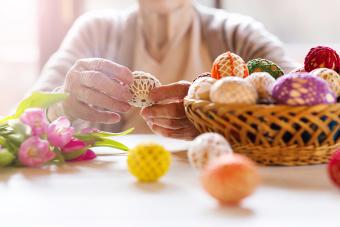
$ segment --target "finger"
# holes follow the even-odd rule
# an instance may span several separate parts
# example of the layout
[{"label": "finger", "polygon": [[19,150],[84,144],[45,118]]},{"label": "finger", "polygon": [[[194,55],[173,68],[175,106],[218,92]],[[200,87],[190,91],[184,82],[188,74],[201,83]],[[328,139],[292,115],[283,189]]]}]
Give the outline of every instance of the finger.
[{"label": "finger", "polygon": [[177,102],[179,103],[161,104],[156,104],[142,109],[141,112],[142,117],[146,119],[153,118],[162,118],[177,119],[181,119],[186,117],[185,111],[184,109],[183,102]]},{"label": "finger", "polygon": [[115,112],[121,112],[121,113],[129,111],[130,107],[131,106],[127,103],[121,102],[110,97],[104,94],[89,88],[84,87],[81,89],[76,90],[78,91],[73,92],[73,94],[77,99],[78,100],[84,103],[88,104],[107,109],[108,110]]},{"label": "finger", "polygon": [[64,109],[67,110],[71,110],[73,111],[68,114],[72,117],[75,118],[79,118],[83,120],[91,122],[109,124],[113,124],[119,122],[121,118],[119,114],[111,112],[105,111],[100,111],[93,108],[85,104],[80,102],[73,97],[71,97],[65,102],[64,103]]},{"label": "finger", "polygon": [[78,65],[80,69],[87,70],[99,71],[107,75],[112,79],[116,79],[121,82],[128,85],[129,84],[133,83],[133,76],[131,71],[126,67],[118,64],[106,59],[96,58],[92,58],[90,59],[83,59],[79,60],[76,64]]},{"label": "finger", "polygon": [[158,87],[154,88],[150,93],[150,99],[157,103],[165,100],[172,99],[182,100],[187,94],[188,90],[190,86],[190,82],[185,81],[181,81],[176,83],[175,83]]},{"label": "finger", "polygon": [[84,86],[101,92],[106,94],[119,101],[126,102],[132,98],[132,95],[127,86],[123,86],[118,82],[109,78],[108,76],[103,73],[96,71],[82,71],[80,77],[80,83]]},{"label": "finger", "polygon": [[178,130],[164,128],[157,125],[151,124],[149,126],[154,133],[167,137],[171,137],[172,138],[186,140],[191,140],[196,137],[199,133],[195,128],[191,127]]},{"label": "finger", "polygon": [[174,119],[156,118],[152,118],[147,120],[148,121],[152,124],[155,125],[165,128],[170,129],[175,129],[173,130],[180,129],[191,127],[193,126],[191,122],[186,118],[180,119]]}]

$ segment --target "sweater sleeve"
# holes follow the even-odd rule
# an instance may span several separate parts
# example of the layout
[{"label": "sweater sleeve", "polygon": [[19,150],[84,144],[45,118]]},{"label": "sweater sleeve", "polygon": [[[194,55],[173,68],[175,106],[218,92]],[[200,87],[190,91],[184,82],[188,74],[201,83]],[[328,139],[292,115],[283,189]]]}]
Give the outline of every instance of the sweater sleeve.
[{"label": "sweater sleeve", "polygon": [[264,58],[272,61],[278,64],[286,73],[292,70],[297,66],[287,55],[284,49],[282,44],[277,37],[272,34],[266,30],[262,24],[249,17],[231,13],[225,21],[224,28],[226,45],[229,50],[243,57],[246,61],[257,58]]}]

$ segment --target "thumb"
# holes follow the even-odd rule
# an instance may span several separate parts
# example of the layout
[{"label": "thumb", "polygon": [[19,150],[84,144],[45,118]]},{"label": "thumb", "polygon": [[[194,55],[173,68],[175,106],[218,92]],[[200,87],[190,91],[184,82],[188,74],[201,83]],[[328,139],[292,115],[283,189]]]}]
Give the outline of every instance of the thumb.
[{"label": "thumb", "polygon": [[155,102],[159,102],[167,100],[180,100],[184,98],[186,96],[191,83],[187,81],[180,81],[175,83],[174,83],[157,87],[151,90],[150,94],[149,95],[150,99]]}]

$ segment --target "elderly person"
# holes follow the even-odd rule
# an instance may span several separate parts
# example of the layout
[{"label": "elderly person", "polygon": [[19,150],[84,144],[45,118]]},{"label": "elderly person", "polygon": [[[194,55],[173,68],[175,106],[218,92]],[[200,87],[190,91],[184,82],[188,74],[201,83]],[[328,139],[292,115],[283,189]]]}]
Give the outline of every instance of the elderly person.
[{"label": "elderly person", "polygon": [[[184,114],[183,98],[186,94],[190,83],[185,81],[192,81],[197,74],[210,70],[213,60],[220,54],[226,51],[234,52],[246,60],[260,57],[274,61],[287,70],[292,67],[277,38],[264,29],[262,25],[251,18],[228,12],[204,7],[192,0],[138,0],[139,7],[126,11],[118,11],[110,10],[87,13],[79,18],[69,32],[58,51],[54,54],[43,69],[40,79],[33,90],[66,92],[70,94],[69,98],[61,104],[51,107],[48,111],[48,115],[51,120],[61,115],[66,115],[73,121],[74,125],[86,126],[90,125],[108,131],[117,131],[125,128],[134,127],[138,133],[154,132],[166,136],[184,139],[190,139],[199,134]],[[148,72],[156,76],[164,86],[154,89],[149,96],[157,103],[141,110],[131,108],[127,101],[132,97],[127,86],[134,80],[131,71],[138,70]]]}]

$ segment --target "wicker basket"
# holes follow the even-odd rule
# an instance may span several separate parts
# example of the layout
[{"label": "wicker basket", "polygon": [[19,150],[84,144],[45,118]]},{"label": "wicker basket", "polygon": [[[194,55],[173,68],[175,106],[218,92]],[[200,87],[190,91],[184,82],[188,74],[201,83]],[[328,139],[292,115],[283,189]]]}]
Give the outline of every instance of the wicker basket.
[{"label": "wicker basket", "polygon": [[297,107],[278,105],[221,105],[205,101],[189,99],[187,97],[184,102],[187,116],[194,124],[197,129],[201,132],[217,132],[225,136],[233,147],[234,151],[248,156],[259,163],[266,165],[284,165],[288,166],[316,164],[326,163],[333,151],[340,147],[340,104],[328,105],[320,105],[309,107],[305,106]]}]

